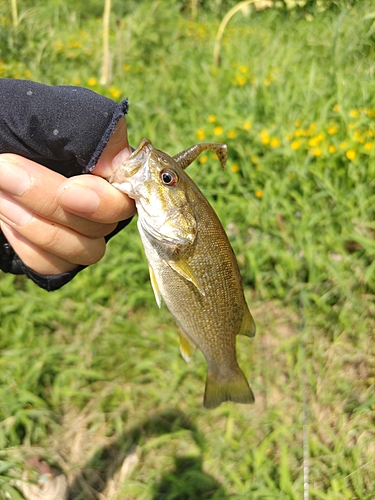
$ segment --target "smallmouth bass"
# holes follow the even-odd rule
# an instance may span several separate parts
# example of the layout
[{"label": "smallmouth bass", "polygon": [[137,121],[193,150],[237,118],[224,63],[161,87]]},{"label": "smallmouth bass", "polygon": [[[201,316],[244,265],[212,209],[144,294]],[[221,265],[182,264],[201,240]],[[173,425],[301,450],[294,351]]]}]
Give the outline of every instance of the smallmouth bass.
[{"label": "smallmouth bass", "polygon": [[203,352],[208,366],[204,402],[205,408],[215,408],[225,401],[232,401],[245,404],[254,402],[253,393],[236,360],[236,335],[241,334],[251,337],[255,335],[255,324],[245,300],[238,264],[226,234],[215,212],[199,189],[184,170],[204,151],[213,150],[225,168],[227,156],[226,144],[198,144],[172,157],[162,151],[155,149],[149,140],[143,139],[138,147],[107,180],[115,187],[135,200],[138,213],[138,228],[149,266],[151,282],[157,303],[160,308],[162,297],[175,319],[179,328],[180,348],[183,358],[188,362],[196,346]]}]

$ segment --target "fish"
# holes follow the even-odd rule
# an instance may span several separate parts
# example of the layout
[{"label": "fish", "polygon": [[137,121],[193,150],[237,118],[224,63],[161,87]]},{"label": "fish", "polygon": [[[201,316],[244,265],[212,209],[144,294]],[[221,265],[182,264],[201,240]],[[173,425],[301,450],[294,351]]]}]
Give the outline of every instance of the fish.
[{"label": "fish", "polygon": [[154,147],[148,139],[143,139],[140,144],[107,180],[116,188],[135,200],[138,216],[137,225],[149,267],[150,279],[157,304],[161,308],[162,299],[174,317],[179,331],[180,350],[183,358],[189,362],[196,347],[202,351],[208,366],[203,405],[207,408],[215,408],[225,401],[247,404],[254,403],[254,395],[244,374],[238,364],[236,356],[236,335],[253,337],[257,328],[246,302],[237,260],[219,218],[203,194],[185,170],[203,151],[214,150],[224,169],[227,158],[227,146],[223,144],[203,143],[197,144],[172,157]]}]

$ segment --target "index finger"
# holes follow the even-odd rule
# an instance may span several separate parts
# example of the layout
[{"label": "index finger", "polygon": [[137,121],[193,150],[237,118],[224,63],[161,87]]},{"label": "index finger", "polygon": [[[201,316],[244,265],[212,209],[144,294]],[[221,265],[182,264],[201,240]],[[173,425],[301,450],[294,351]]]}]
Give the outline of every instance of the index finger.
[{"label": "index finger", "polygon": [[[76,214],[71,213],[61,206],[58,197],[58,193],[62,184],[66,181],[65,177],[37,163],[17,155],[5,153],[0,155],[0,190],[6,193],[12,197],[16,203],[27,209],[32,213],[42,218],[73,229],[78,232],[91,237],[102,237],[113,229],[104,227],[96,222],[88,220]],[[86,175],[88,178],[93,176]]]}]

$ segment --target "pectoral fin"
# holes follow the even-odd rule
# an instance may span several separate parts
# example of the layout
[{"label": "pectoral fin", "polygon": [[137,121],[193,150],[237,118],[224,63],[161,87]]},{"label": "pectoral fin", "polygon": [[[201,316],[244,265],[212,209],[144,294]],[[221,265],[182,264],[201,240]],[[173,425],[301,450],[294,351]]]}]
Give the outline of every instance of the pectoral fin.
[{"label": "pectoral fin", "polygon": [[196,347],[194,343],[184,334],[180,328],[179,327],[179,331],[180,351],[182,356],[185,361],[188,362],[190,361]]},{"label": "pectoral fin", "polygon": [[154,271],[150,264],[149,263],[150,282],[151,280],[152,289],[153,289],[156,301],[157,304],[160,309],[161,305],[161,295]]},{"label": "pectoral fin", "polygon": [[254,337],[254,336],[256,332],[256,326],[253,318],[248,308],[247,307],[242,321],[241,328],[238,334],[243,335],[250,337]]},{"label": "pectoral fin", "polygon": [[187,262],[182,259],[177,261],[173,260],[168,261],[168,265],[183,277],[194,284],[194,285],[203,296],[205,296],[205,293],[201,283],[198,277],[194,271]]}]

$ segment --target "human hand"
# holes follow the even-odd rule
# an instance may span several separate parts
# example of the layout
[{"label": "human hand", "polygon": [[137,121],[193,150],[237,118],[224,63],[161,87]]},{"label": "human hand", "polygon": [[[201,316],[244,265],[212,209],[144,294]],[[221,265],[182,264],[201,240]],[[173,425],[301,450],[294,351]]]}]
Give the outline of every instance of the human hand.
[{"label": "human hand", "polygon": [[72,270],[79,265],[90,265],[100,260],[104,255],[106,246],[104,237],[113,231],[119,221],[129,218],[135,213],[134,202],[109,184],[103,177],[107,178],[131,152],[126,133],[126,120],[122,118],[99,159],[92,175],[81,175],[67,179],[63,176],[43,166],[17,155],[8,154],[0,154],[0,228],[14,250],[27,266],[42,275],[64,273]]}]

